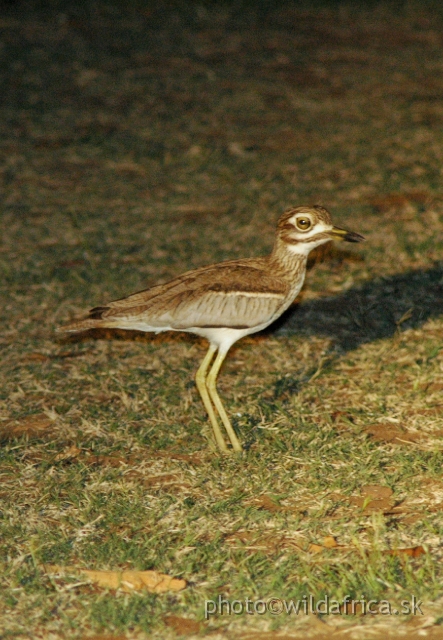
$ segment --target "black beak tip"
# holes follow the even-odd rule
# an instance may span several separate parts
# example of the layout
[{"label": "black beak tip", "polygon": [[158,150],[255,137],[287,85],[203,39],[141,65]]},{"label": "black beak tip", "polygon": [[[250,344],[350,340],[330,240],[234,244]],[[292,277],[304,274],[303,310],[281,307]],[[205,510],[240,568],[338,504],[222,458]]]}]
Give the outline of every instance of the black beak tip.
[{"label": "black beak tip", "polygon": [[364,241],[365,239],[363,235],[353,232],[347,232],[344,238],[345,241],[352,242],[356,243]]}]

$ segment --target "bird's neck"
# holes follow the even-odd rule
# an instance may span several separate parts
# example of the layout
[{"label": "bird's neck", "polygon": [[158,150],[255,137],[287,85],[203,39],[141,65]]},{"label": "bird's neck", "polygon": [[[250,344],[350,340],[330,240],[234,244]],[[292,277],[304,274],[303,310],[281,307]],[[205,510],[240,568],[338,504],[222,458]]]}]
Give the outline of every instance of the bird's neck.
[{"label": "bird's neck", "polygon": [[[303,250],[306,248],[300,242],[300,247],[298,245],[289,245],[280,238],[277,238],[272,251],[268,258],[271,267],[274,273],[285,279],[292,281],[297,277],[304,278],[304,274],[306,269],[306,265],[309,252]],[[296,250],[300,248],[301,251]]]}]

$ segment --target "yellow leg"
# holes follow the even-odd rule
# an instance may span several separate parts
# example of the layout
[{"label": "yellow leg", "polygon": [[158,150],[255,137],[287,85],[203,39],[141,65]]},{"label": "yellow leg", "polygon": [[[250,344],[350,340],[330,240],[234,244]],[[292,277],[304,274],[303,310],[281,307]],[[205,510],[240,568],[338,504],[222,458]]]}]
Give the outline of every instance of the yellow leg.
[{"label": "yellow leg", "polygon": [[223,424],[228,434],[231,443],[234,450],[238,452],[242,452],[242,447],[236,435],[219,396],[216,387],[217,375],[226,356],[226,353],[219,352],[216,357],[209,373],[206,379],[206,385],[209,392],[209,395],[213,402],[219,414]]},{"label": "yellow leg", "polygon": [[209,417],[213,430],[216,441],[220,449],[224,452],[228,452],[228,448],[225,442],[218,423],[208,392],[206,384],[206,377],[208,369],[215,352],[217,351],[217,348],[212,345],[210,345],[209,349],[198,370],[195,378],[197,387]]}]

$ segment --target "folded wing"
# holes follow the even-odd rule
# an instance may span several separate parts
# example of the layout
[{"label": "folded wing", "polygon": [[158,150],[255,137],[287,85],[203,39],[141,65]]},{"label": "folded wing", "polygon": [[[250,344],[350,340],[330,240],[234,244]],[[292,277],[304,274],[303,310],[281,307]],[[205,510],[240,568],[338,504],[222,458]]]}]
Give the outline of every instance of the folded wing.
[{"label": "folded wing", "polygon": [[228,262],[188,272],[168,283],[156,286],[112,302],[105,306],[93,308],[88,318],[68,325],[64,330],[75,331],[96,327],[109,327],[150,331],[175,330],[188,330],[194,328],[221,327],[232,328],[246,328],[270,322],[279,312],[285,301],[289,286],[285,281],[278,277],[270,276],[264,268],[264,262],[258,258],[249,260]]}]

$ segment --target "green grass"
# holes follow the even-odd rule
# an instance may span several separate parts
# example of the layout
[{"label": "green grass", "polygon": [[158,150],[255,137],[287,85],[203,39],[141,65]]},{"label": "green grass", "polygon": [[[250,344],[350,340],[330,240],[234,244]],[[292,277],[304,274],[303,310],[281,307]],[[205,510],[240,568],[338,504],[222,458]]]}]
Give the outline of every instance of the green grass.
[{"label": "green grass", "polygon": [[[437,36],[442,18],[436,3],[348,5],[340,2],[275,7],[214,3],[161,5],[133,3],[124,12],[112,3],[9,6],[2,19],[0,153],[3,197],[1,246],[0,491],[0,630],[5,637],[154,637],[199,636],[236,637],[279,629],[289,637],[323,636],[341,628],[375,636],[412,632],[425,622],[439,638],[443,578],[441,556],[443,482],[441,476],[442,424],[442,166],[441,53]],[[305,288],[296,305],[263,335],[247,338],[231,349],[219,380],[219,389],[246,452],[241,456],[219,456],[192,380],[206,345],[190,336],[106,333],[65,339],[54,329],[89,308],[211,262],[270,251],[275,222],[286,206],[319,202],[330,209],[335,223],[364,234],[368,242],[357,247],[332,246],[313,256]],[[423,616],[328,615],[319,628],[311,615],[212,615],[205,621],[205,601],[312,598],[389,600],[393,607],[414,596],[423,602]],[[155,570],[188,581],[185,590],[163,594],[103,589],[71,569],[65,575],[48,569],[48,564],[100,571]],[[388,498],[368,500],[368,485],[387,492]],[[394,555],[387,552],[420,548],[426,553]]]}]

